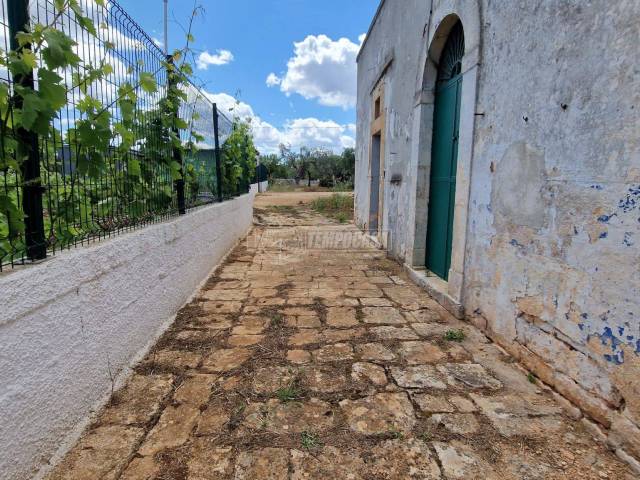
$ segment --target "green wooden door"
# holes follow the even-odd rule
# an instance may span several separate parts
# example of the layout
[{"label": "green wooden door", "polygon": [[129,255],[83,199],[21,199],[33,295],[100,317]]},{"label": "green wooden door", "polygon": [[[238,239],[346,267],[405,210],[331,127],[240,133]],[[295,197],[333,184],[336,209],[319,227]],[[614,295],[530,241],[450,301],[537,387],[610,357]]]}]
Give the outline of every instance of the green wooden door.
[{"label": "green wooden door", "polygon": [[444,48],[439,71],[435,97],[431,165],[429,202],[428,209],[426,255],[426,268],[447,281],[451,261],[452,239],[455,197],[462,79],[461,70],[461,61],[464,49],[461,25],[457,26],[452,31]]}]

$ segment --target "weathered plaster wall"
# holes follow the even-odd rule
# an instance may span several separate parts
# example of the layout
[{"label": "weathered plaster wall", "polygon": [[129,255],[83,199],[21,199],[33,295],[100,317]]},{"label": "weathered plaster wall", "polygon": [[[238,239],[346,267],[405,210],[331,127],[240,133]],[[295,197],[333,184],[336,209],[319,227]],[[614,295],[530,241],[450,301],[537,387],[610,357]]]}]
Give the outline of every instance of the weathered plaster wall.
[{"label": "weathered plaster wall", "polygon": [[[394,1],[385,2],[380,12],[380,17],[367,42],[372,47],[364,50],[358,64],[358,89],[356,145],[356,174],[355,195],[356,223],[363,228],[368,219],[370,185],[367,180],[369,161],[370,136],[369,129],[373,114],[373,106],[370,94],[379,81],[384,82],[384,106],[386,117],[386,126],[384,150],[385,174],[383,225],[387,234],[390,252],[397,254],[403,251],[403,232],[408,216],[412,213],[398,206],[409,204],[410,189],[406,187],[412,183],[412,170],[407,161],[412,145],[412,113],[414,102],[414,95],[420,51],[418,44],[423,35],[423,28],[429,17],[428,3],[423,0],[402,0],[402,8],[397,8]],[[402,25],[402,30],[387,26]],[[408,64],[410,69],[399,74]],[[398,182],[389,182],[394,175]]]},{"label": "weathered plaster wall", "polygon": [[3,303],[0,309],[0,386],[0,436],[3,448],[0,452],[0,477],[14,480],[31,478],[65,442],[65,437],[73,436],[94,411],[107,399],[112,387],[111,378],[120,381],[128,375],[130,366],[138,360],[169,324],[174,315],[229,250],[249,229],[252,221],[253,189],[251,193],[223,203],[201,208],[173,220],[152,226],[88,247],[61,253],[41,264],[0,276]]},{"label": "weathered plaster wall", "polygon": [[[640,3],[634,0],[580,2],[541,0],[529,2],[481,1],[481,41],[471,173],[462,294],[460,300],[470,318],[594,420],[609,430],[609,442],[640,459],[640,225],[640,50],[632,39],[640,38]],[[425,174],[416,163],[416,151],[430,150],[412,132],[429,127],[429,119],[416,119],[413,103],[424,66],[417,61],[428,31],[429,3],[387,0],[359,58],[359,75],[356,216],[361,223],[369,189],[360,173],[368,161],[367,141],[370,104],[367,89],[390,54],[394,61],[385,76],[389,129],[386,151],[389,169],[403,173],[404,182],[398,187],[387,186],[385,198],[392,255],[411,264],[414,248],[412,214],[425,215],[424,206],[416,209],[416,198],[426,193],[416,184]],[[434,15],[443,15],[443,9],[460,10],[459,0],[433,0]]]}]

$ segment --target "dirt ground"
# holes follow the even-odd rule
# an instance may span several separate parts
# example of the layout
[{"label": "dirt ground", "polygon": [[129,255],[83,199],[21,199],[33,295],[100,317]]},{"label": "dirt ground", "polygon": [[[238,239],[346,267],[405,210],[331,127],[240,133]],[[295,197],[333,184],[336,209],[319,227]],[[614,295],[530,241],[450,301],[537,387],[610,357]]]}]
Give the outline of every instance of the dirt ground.
[{"label": "dirt ground", "polygon": [[318,198],[324,198],[333,196],[335,192],[266,192],[257,195],[254,204],[258,208],[263,208],[271,206],[294,206],[300,204],[307,204]]},{"label": "dirt ground", "polygon": [[400,267],[371,245],[352,225],[340,225],[306,209],[277,209],[302,197],[298,193],[262,196],[261,214],[253,231],[209,281],[194,301],[179,312],[176,321],[140,365],[126,387],[117,394],[48,479],[193,480],[333,479],[368,480],[442,479],[453,480],[499,480],[602,479],[631,480],[636,477],[609,451],[593,439],[589,426],[570,405],[559,404],[550,391],[514,364],[506,354],[471,326],[456,320],[404,276]]}]

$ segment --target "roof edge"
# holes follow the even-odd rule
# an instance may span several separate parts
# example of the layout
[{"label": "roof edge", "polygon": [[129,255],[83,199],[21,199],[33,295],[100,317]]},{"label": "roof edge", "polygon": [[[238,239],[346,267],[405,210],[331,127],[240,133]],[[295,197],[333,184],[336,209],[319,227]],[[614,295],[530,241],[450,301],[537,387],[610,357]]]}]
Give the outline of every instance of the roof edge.
[{"label": "roof edge", "polygon": [[387,0],[380,0],[380,2],[372,20],[368,29],[366,35],[365,39],[361,46],[356,58],[356,63],[358,62],[366,44],[378,18],[379,18],[381,11],[386,1]]}]

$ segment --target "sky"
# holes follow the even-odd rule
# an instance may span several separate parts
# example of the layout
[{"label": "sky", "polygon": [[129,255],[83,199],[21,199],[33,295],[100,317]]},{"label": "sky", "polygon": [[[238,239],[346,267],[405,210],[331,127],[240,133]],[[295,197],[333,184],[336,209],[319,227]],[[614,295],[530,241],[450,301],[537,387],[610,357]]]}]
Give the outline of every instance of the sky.
[{"label": "sky", "polygon": [[[380,0],[220,0],[169,0],[169,51],[183,47],[186,39],[185,31],[194,5],[201,5],[204,11],[199,13],[194,22],[193,67],[198,82],[210,98],[218,103],[220,109],[229,115],[251,120],[255,143],[262,154],[276,153],[281,142],[297,150],[302,146],[329,148],[338,151],[355,144],[356,55]],[[163,38],[163,0],[120,0],[119,2],[160,46]]]}]

